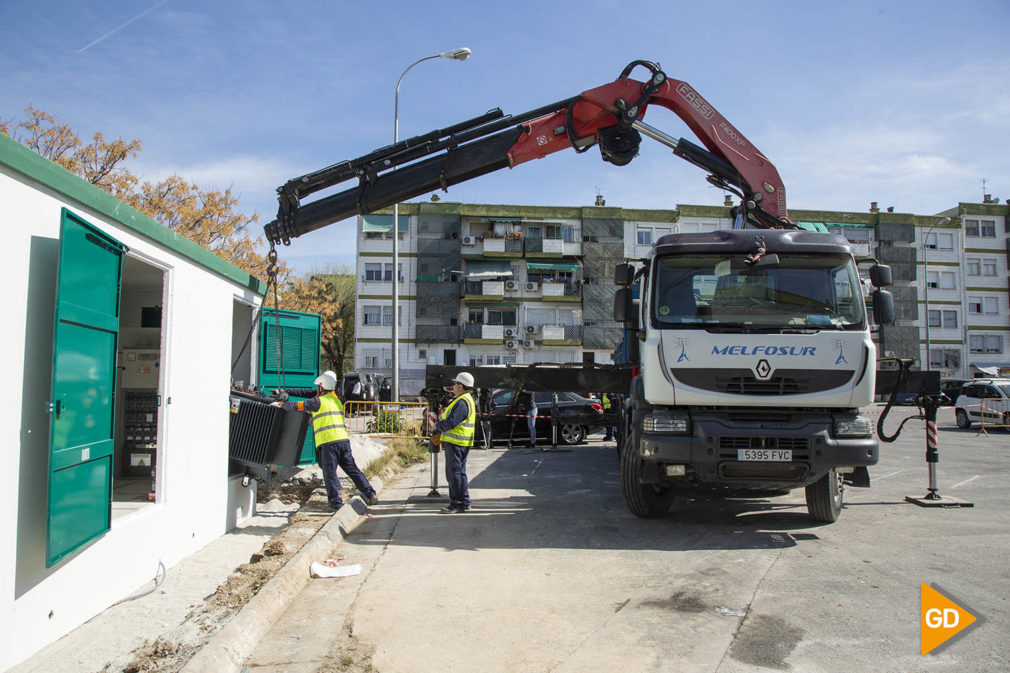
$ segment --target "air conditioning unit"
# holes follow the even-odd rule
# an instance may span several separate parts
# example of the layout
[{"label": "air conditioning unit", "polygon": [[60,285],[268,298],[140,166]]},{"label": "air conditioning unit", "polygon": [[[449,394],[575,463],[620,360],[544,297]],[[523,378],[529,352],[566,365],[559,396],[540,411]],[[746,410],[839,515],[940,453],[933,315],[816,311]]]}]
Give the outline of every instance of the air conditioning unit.
[{"label": "air conditioning unit", "polygon": [[517,341],[513,340],[509,340],[505,342],[505,348],[511,350],[512,350],[516,349],[517,345]]},{"label": "air conditioning unit", "polygon": [[526,282],[525,287],[526,291],[537,291],[539,286],[538,283],[534,282]]},{"label": "air conditioning unit", "polygon": [[527,334],[534,334],[536,331],[536,326],[532,325],[528,325],[525,330]]},{"label": "air conditioning unit", "polygon": [[514,280],[506,280],[505,283],[505,291],[518,291],[519,287],[519,283]]},{"label": "air conditioning unit", "polygon": [[533,339],[528,339],[524,340],[523,345],[526,348],[533,348],[535,347],[535,343]]},{"label": "air conditioning unit", "polygon": [[506,327],[504,330],[504,336],[507,338],[511,338],[516,337],[518,332],[516,327]]},{"label": "air conditioning unit", "polygon": [[464,236],[462,239],[462,244],[468,246],[473,246],[476,242],[476,238],[473,236]]}]

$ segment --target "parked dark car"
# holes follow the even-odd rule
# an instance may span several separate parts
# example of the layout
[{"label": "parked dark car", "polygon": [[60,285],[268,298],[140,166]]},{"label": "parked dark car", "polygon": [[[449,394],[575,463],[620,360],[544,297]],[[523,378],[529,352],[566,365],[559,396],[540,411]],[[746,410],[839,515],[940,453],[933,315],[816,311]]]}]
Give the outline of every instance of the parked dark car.
[{"label": "parked dark car", "polygon": [[[586,398],[574,393],[558,393],[558,443],[569,445],[583,442],[586,436],[603,428],[603,411],[599,401]],[[513,418],[507,417],[514,392],[510,389],[501,389],[493,393],[491,403],[491,419],[492,437],[495,442],[507,442],[511,432],[512,442],[529,443],[527,420],[523,417]],[[537,443],[543,446],[553,442],[551,419],[553,393],[539,392],[534,394],[539,414],[536,423]],[[526,394],[520,393],[520,398],[512,410],[512,414],[525,415],[528,409],[528,402],[524,400]]]},{"label": "parked dark car", "polygon": [[968,382],[960,381],[955,382],[949,382],[941,386],[941,391],[947,398],[943,405],[953,406],[961,393],[963,386]]}]

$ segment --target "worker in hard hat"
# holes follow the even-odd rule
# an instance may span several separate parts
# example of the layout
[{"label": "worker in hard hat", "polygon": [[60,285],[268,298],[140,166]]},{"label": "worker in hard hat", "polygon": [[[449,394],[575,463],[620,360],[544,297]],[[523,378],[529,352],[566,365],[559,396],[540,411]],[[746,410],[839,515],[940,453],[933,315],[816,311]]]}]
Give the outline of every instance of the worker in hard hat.
[{"label": "worker in hard hat", "polygon": [[353,482],[369,504],[374,505],[378,503],[376,492],[354,461],[348,431],[345,422],[343,405],[336,393],[337,377],[333,371],[324,371],[314,382],[318,388],[288,389],[288,395],[309,398],[303,401],[289,401],[273,403],[289,410],[305,411],[311,414],[316,448],[317,461],[321,468],[329,505],[334,511],[343,505],[337,469],[338,465]]},{"label": "worker in hard hat", "polygon": [[474,442],[477,413],[476,402],[473,397],[474,378],[469,372],[461,372],[453,379],[452,388],[454,398],[445,408],[436,424],[432,440],[443,447],[445,454],[445,471],[449,489],[450,504],[441,510],[442,513],[462,513],[469,511],[471,503],[468,488],[468,478],[466,472],[466,464],[468,453]]}]

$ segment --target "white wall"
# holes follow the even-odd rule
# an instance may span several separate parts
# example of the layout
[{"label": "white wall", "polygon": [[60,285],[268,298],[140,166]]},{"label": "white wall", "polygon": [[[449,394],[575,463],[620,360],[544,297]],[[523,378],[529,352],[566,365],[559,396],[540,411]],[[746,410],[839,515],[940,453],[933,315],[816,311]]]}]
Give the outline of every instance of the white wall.
[{"label": "white wall", "polygon": [[[0,538],[9,542],[0,549],[0,586],[4,600],[0,616],[0,670],[23,660],[154,578],[160,561],[169,567],[225,532],[250,507],[247,493],[232,493],[242,503],[229,502],[228,435],[227,393],[230,377],[234,300],[257,304],[259,295],[144,237],[117,222],[78,205],[0,165],[0,226],[4,230],[9,312],[3,339],[7,378],[0,407],[0,450],[5,468],[0,475]],[[130,247],[130,253],[167,269],[163,329],[162,394],[172,402],[164,407],[158,475],[158,502],[113,521],[110,532],[48,569],[45,564],[46,498],[49,444],[49,418],[43,409],[50,392],[55,281],[62,205],[66,206],[85,220]]]}]

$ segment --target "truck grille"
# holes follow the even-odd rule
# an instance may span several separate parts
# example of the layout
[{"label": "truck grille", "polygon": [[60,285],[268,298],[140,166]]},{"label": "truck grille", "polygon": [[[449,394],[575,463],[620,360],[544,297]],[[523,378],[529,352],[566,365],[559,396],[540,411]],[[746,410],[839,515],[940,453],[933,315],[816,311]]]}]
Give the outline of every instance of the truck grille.
[{"label": "truck grille", "polygon": [[731,457],[735,459],[737,450],[744,449],[788,449],[794,451],[794,460],[798,459],[795,452],[807,452],[809,445],[809,439],[805,437],[760,437],[738,436],[724,436],[719,439],[720,450],[732,451]]},{"label": "truck grille", "polygon": [[774,376],[767,380],[758,380],[749,369],[672,368],[671,373],[678,382],[688,386],[722,394],[767,396],[772,395],[803,394],[820,392],[840,387],[850,380],[855,372],[851,370],[778,370]]},{"label": "truck grille", "polygon": [[[721,477],[726,479],[800,481],[806,478],[809,471],[809,439],[805,437],[771,437],[725,436],[719,438],[720,457],[719,472]],[[791,461],[783,463],[759,462],[747,462],[739,461],[737,452],[741,449],[789,449],[793,451]]]}]

